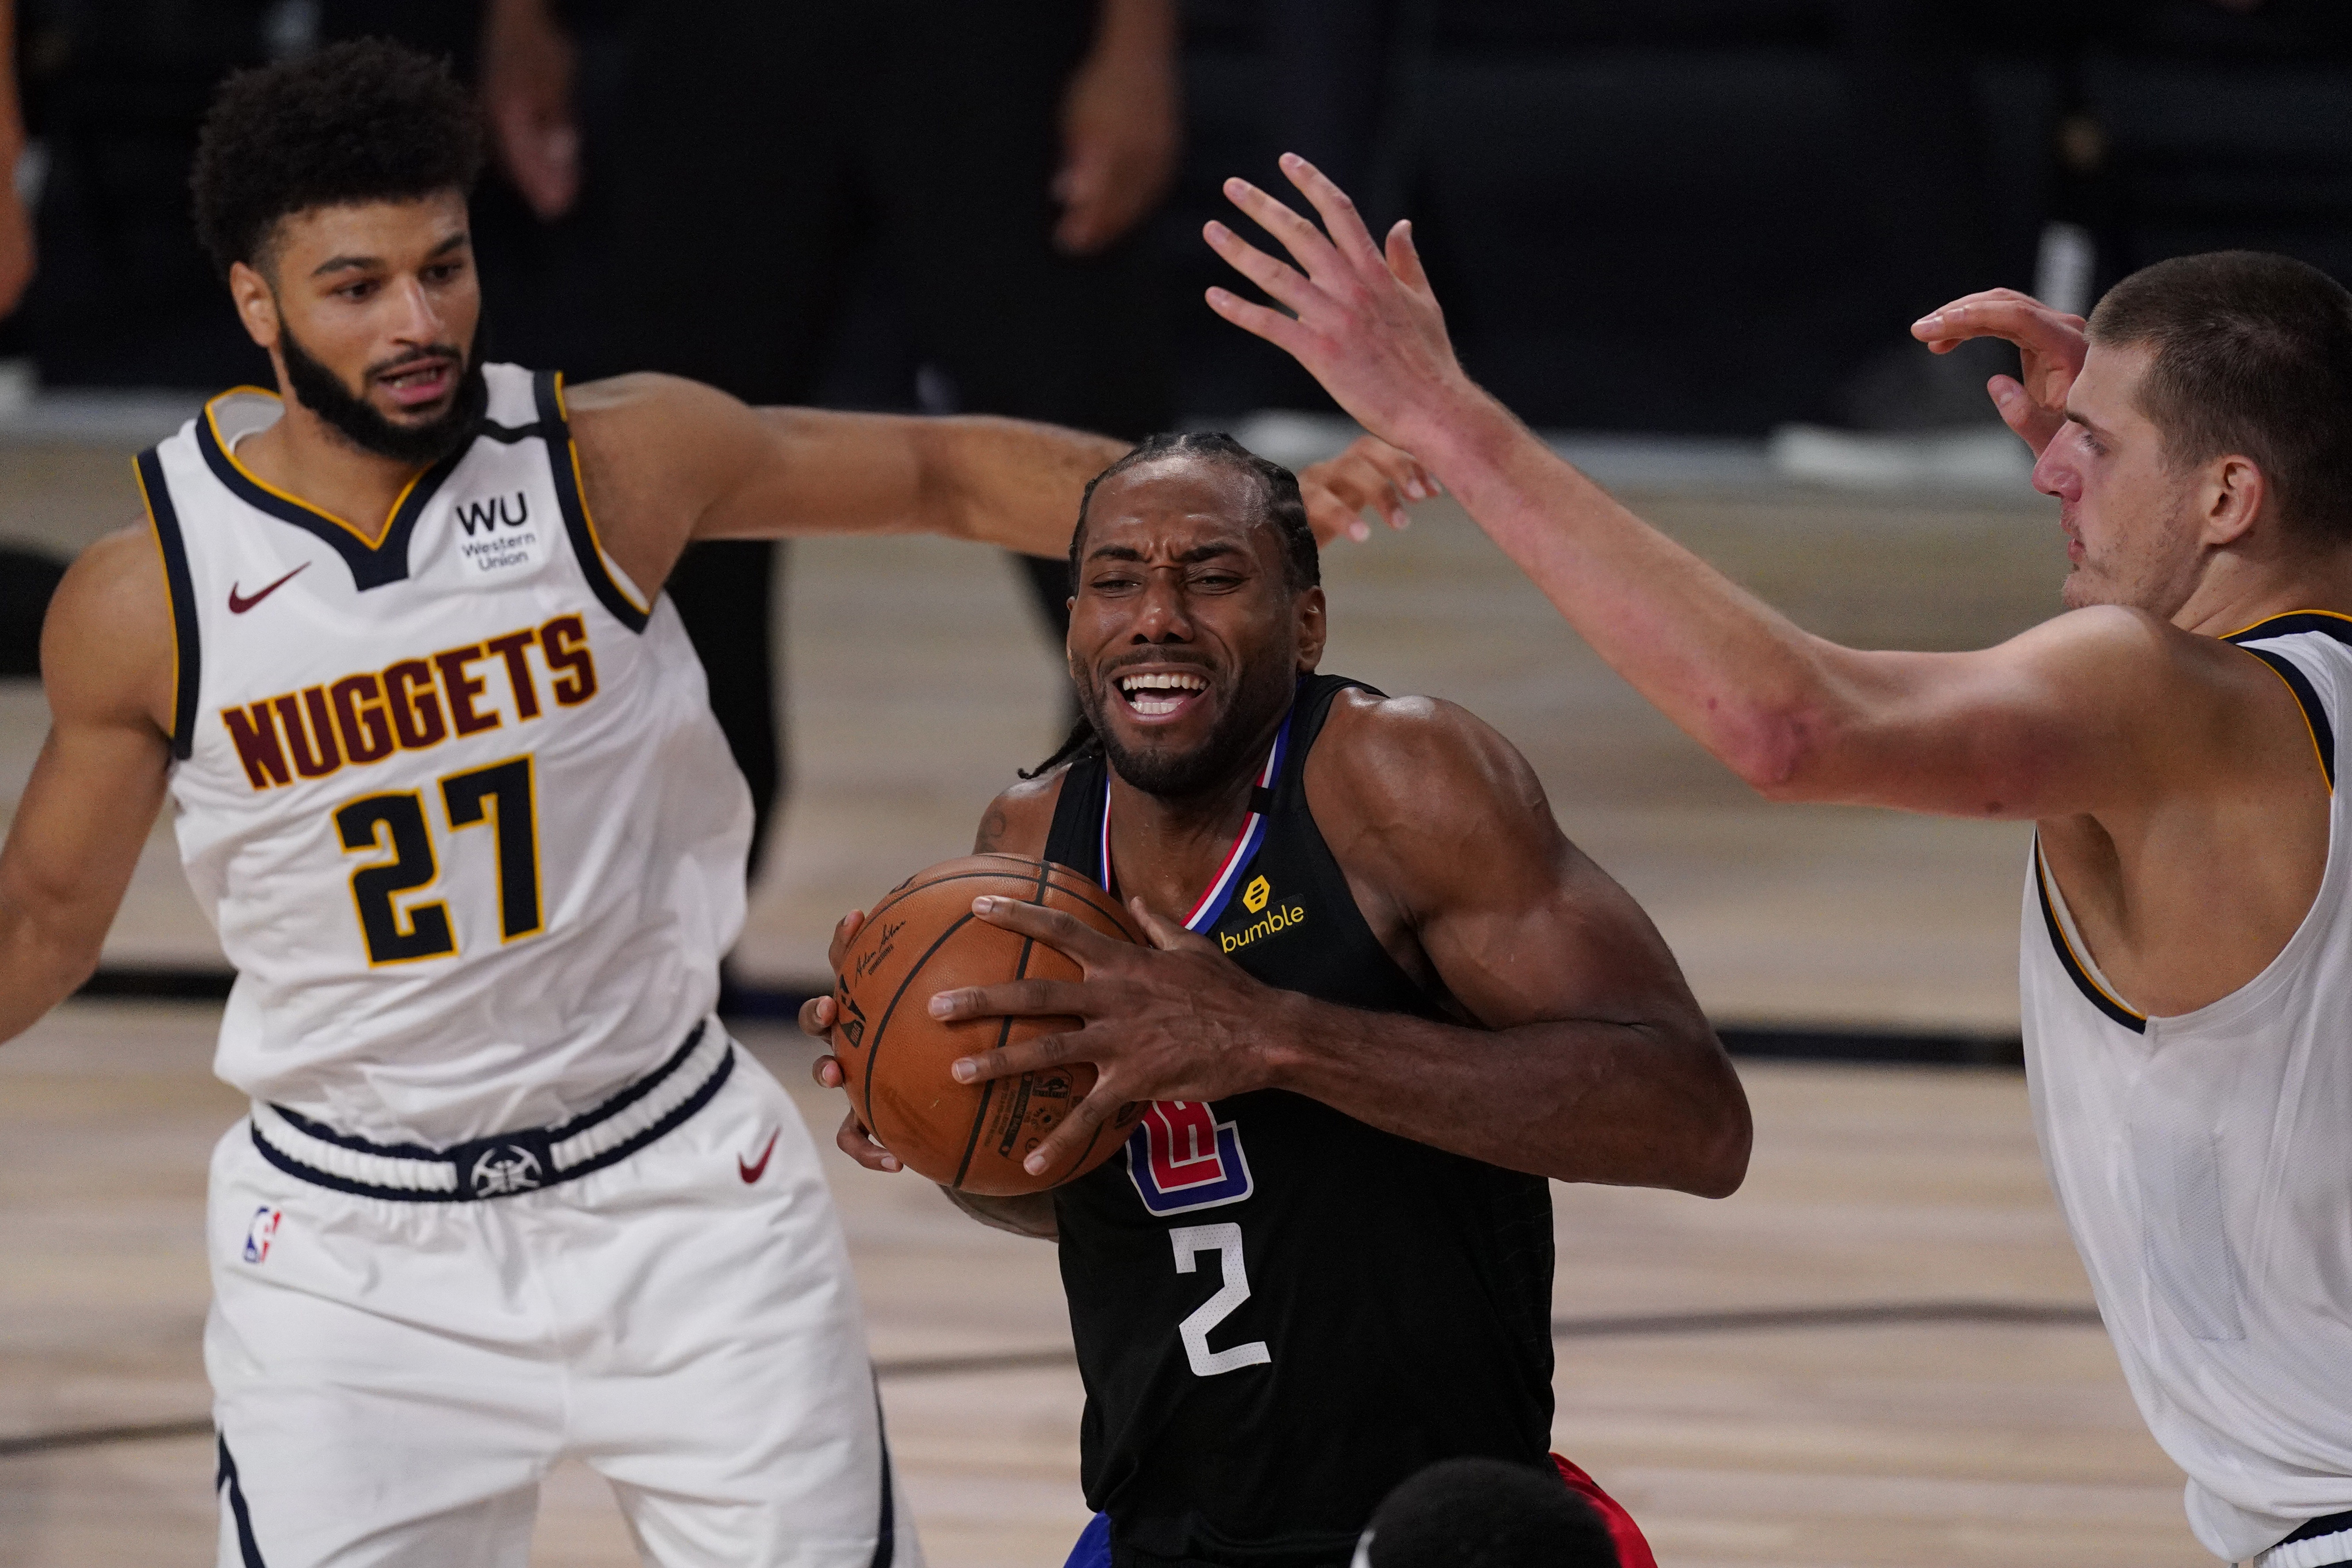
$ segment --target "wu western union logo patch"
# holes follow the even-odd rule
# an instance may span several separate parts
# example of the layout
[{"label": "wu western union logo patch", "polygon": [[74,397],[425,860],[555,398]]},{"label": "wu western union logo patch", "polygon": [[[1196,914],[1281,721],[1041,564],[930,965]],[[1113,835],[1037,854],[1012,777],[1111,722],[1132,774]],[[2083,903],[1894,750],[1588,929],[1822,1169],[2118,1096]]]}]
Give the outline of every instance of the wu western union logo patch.
[{"label": "wu western union logo patch", "polygon": [[1245,910],[1252,914],[1262,912],[1265,908],[1271,896],[1270,884],[1265,877],[1259,876],[1247,885],[1244,892],[1243,899]]}]

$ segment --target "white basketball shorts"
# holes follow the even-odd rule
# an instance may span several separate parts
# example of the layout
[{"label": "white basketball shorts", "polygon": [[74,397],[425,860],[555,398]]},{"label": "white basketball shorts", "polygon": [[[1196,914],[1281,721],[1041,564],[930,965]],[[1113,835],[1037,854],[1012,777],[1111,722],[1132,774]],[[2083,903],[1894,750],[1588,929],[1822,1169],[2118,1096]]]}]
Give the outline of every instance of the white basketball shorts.
[{"label": "white basketball shorts", "polygon": [[477,1201],[394,1201],[330,1189],[263,1158],[247,1121],[222,1139],[212,1162],[208,1231],[215,1296],[205,1342],[220,1437],[221,1565],[236,1568],[525,1568],[540,1480],[561,1458],[575,1455],[610,1479],[646,1563],[669,1568],[920,1568],[919,1548],[891,1479],[845,1243],[808,1132],[782,1087],[740,1047],[709,1102],[647,1146],[567,1182]]}]

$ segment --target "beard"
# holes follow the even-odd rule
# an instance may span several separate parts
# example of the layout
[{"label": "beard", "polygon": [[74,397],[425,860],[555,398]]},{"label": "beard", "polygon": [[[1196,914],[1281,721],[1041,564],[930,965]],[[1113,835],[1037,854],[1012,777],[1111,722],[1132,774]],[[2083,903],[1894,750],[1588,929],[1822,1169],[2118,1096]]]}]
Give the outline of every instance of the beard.
[{"label": "beard", "polygon": [[1236,776],[1255,771],[1266,730],[1278,720],[1294,694],[1297,679],[1295,671],[1266,665],[1264,675],[1245,679],[1202,743],[1184,752],[1159,747],[1140,750],[1129,748],[1107,721],[1107,703],[1123,701],[1113,680],[1105,680],[1080,690],[1081,707],[1112,768],[1129,785],[1159,798],[1179,800],[1202,795],[1230,784]]},{"label": "beard", "polygon": [[[431,465],[470,441],[487,408],[487,386],[480,363],[471,350],[482,338],[478,321],[474,341],[463,353],[452,345],[436,345],[430,353],[458,358],[465,365],[446,409],[421,424],[395,424],[361,396],[355,396],[331,370],[306,352],[281,321],[278,343],[290,391],[297,401],[360,449],[418,468]],[[411,355],[363,372],[363,379],[414,363],[424,355]]]}]

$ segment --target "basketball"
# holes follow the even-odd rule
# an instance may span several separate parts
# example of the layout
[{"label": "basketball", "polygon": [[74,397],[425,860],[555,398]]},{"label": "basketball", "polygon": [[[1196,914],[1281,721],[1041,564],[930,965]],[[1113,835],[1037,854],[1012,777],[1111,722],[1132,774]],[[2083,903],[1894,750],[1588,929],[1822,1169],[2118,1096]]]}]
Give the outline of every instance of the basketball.
[{"label": "basketball", "polygon": [[1082,1062],[968,1086],[954,1081],[949,1065],[961,1058],[1074,1026],[1071,1017],[983,1018],[947,1024],[930,1017],[928,1003],[940,991],[1031,978],[1078,980],[1078,965],[1052,947],[977,919],[971,910],[975,897],[992,895],[1043,904],[1116,939],[1139,942],[1142,935],[1108,893],[1067,868],[992,853],[946,861],[900,883],[873,909],[840,961],[835,1046],[857,1118],[909,1168],[940,1184],[981,1195],[1007,1196],[1044,1191],[1092,1171],[1118,1149],[1142,1107],[1129,1107],[1062,1168],[1032,1176],[1022,1163],[1094,1087],[1096,1069]]}]

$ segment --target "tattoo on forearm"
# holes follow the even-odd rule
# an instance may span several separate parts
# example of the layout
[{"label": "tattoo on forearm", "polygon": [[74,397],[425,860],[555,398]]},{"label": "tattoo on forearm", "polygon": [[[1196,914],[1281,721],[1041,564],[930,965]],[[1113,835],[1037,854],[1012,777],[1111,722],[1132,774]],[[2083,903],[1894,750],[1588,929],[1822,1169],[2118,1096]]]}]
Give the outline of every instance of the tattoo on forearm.
[{"label": "tattoo on forearm", "polygon": [[1004,812],[1000,808],[992,808],[984,817],[977,835],[973,852],[977,854],[994,852],[1000,847],[1009,827]]}]

